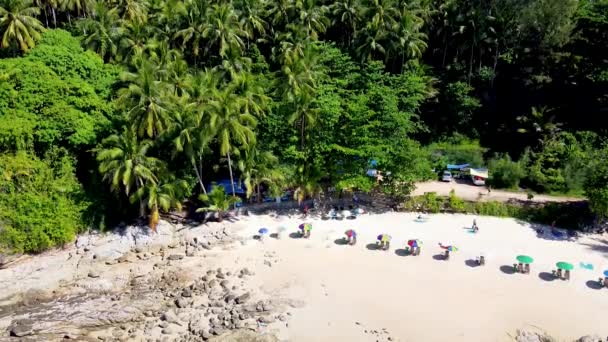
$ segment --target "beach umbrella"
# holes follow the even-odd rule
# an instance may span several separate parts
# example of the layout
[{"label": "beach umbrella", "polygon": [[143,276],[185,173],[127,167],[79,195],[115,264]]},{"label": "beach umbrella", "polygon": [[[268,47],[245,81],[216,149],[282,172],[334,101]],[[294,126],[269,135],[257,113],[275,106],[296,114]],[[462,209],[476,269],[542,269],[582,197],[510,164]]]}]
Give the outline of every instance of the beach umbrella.
[{"label": "beach umbrella", "polygon": [[574,266],[572,264],[565,262],[560,262],[556,263],[557,268],[565,270],[573,270]]},{"label": "beach umbrella", "polygon": [[347,230],[345,233],[347,237],[351,237],[357,234],[356,233],[355,231],[351,229],[352,230]]},{"label": "beach umbrella", "polygon": [[260,230],[258,231],[260,235],[263,235],[268,233],[268,229],[266,228],[260,228],[262,229],[258,229]]},{"label": "beach umbrella", "polygon": [[411,239],[413,240],[408,240],[407,244],[411,247],[414,248],[416,248],[422,245],[422,241],[421,241],[417,239]]},{"label": "beach umbrella", "polygon": [[524,255],[520,255],[516,257],[516,260],[521,263],[526,264],[531,264],[533,262],[533,258],[529,257],[531,256]]},{"label": "beach umbrella", "polygon": [[604,276],[607,277],[608,277],[608,270],[605,270],[603,273]]}]

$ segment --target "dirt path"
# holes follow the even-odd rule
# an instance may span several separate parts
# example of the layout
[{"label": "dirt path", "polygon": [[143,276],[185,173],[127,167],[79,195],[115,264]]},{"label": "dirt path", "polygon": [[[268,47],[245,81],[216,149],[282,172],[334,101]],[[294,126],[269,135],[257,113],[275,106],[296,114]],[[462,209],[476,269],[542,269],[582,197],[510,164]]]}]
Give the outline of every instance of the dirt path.
[{"label": "dirt path", "polygon": [[[471,201],[499,201],[506,202],[513,199],[520,200],[527,200],[527,194],[522,192],[511,192],[500,190],[491,190],[489,193],[486,187],[454,182],[449,182],[430,181],[432,182],[417,183],[415,190],[411,193],[414,195],[422,195],[427,192],[434,192],[441,196],[448,196],[451,190],[454,189],[458,197]],[[531,201],[538,202],[559,202],[580,201],[580,198],[561,196],[535,195]]]}]

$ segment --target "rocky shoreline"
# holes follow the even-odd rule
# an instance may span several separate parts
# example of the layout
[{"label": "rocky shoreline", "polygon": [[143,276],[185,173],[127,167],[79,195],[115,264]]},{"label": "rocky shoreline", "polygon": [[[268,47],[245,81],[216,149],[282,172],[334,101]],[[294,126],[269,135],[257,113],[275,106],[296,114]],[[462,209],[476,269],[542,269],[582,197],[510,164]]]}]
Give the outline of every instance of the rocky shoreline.
[{"label": "rocky shoreline", "polygon": [[[84,341],[217,341],[225,340],[277,341],[271,330],[288,324],[290,313],[285,310],[295,304],[279,298],[265,298],[249,280],[255,273],[246,267],[221,268],[214,265],[214,251],[228,249],[239,240],[232,237],[224,224],[211,224],[193,227],[175,226],[163,221],[154,235],[136,226],[127,227],[118,234],[81,236],[72,248],[34,257],[0,271],[5,291],[0,292],[9,296],[0,301],[0,341],[51,341],[69,339]],[[21,274],[22,283],[6,284],[9,271]],[[36,272],[42,274],[37,280]]]}]

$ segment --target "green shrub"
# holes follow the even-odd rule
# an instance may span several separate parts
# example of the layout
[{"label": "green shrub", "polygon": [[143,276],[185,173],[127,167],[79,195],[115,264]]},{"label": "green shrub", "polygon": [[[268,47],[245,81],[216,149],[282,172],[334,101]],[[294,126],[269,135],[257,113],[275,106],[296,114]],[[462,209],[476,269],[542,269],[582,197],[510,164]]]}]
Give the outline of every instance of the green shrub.
[{"label": "green shrub", "polygon": [[449,207],[456,212],[464,212],[465,210],[465,202],[461,198],[457,197],[453,188],[450,192],[449,197]]},{"label": "green shrub", "polygon": [[79,199],[81,195],[80,187],[73,173],[72,162],[68,157],[56,155],[56,160],[43,161],[26,153],[15,154],[0,154],[0,249],[7,249],[19,252],[39,252],[51,247],[61,245],[73,240],[75,236],[82,228],[81,215],[85,206]]},{"label": "green shrub", "polygon": [[424,201],[423,203],[427,211],[431,212],[432,213],[436,213],[440,212],[441,208],[442,201],[437,197],[436,193],[432,192],[429,192],[424,194]]},{"label": "green shrub", "polygon": [[503,155],[501,156],[497,156],[489,162],[490,177],[489,182],[493,187],[500,188],[517,188],[521,179],[525,176],[525,171],[523,166],[519,162],[515,162],[507,155]]}]

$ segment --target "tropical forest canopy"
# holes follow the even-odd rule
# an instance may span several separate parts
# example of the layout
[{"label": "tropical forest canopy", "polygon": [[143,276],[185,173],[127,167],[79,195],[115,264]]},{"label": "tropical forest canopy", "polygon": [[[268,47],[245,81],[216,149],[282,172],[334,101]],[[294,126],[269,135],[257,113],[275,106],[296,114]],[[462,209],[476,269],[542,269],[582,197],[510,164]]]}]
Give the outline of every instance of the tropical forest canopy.
[{"label": "tropical forest canopy", "polygon": [[[30,253],[70,242],[82,229],[111,227],[121,221],[145,216],[154,229],[160,214],[185,205],[221,210],[235,201],[210,188],[211,182],[228,178],[245,185],[245,200],[256,201],[291,189],[299,200],[309,198],[330,187],[345,190],[382,191],[397,198],[407,195],[415,181],[434,179],[447,163],[467,163],[489,169],[494,188],[525,188],[535,192],[586,195],[598,217],[608,216],[608,150],[606,146],[608,105],[608,0],[276,0],[98,0],[0,0],[0,247]],[[380,185],[365,174],[372,159],[386,175]]]}]

